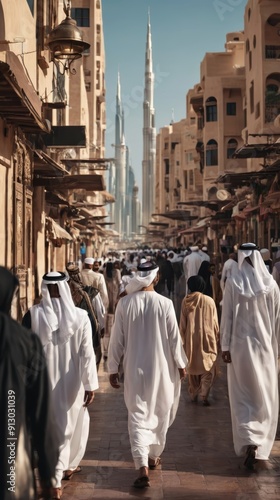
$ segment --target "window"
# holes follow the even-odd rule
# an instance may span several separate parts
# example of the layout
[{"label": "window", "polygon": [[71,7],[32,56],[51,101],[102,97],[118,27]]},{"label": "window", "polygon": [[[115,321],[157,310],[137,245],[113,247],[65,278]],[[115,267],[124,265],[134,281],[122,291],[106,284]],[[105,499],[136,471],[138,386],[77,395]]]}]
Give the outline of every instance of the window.
[{"label": "window", "polygon": [[76,20],[77,24],[77,26],[84,27],[88,27],[90,26],[89,13],[89,8],[72,8],[71,11],[71,17]]},{"label": "window", "polygon": [[227,159],[232,158],[232,156],[236,150],[238,145],[237,140],[235,139],[229,139],[228,143],[227,144]]},{"label": "window", "polygon": [[235,116],[236,114],[236,102],[227,102],[226,107],[226,114],[230,116]]},{"label": "window", "polygon": [[187,189],[188,187],[188,172],[186,171],[184,171],[184,189]]},{"label": "window", "polygon": [[99,41],[97,41],[96,44],[96,55],[99,56],[100,56],[101,50],[101,46]]},{"label": "window", "polygon": [[99,9],[100,9],[100,0],[97,0],[96,3],[96,8]]},{"label": "window", "polygon": [[259,101],[256,105],[255,113],[255,117],[256,119],[260,117],[260,103]]},{"label": "window", "polygon": [[196,118],[195,117],[191,117],[190,120],[190,124],[192,125],[196,123]]},{"label": "window", "polygon": [[193,170],[190,170],[189,173],[189,182],[190,186],[193,186],[194,182],[194,179]]},{"label": "window", "polygon": [[96,102],[96,120],[100,120],[101,118],[101,105],[99,100],[97,97]]},{"label": "window", "polygon": [[200,172],[202,175],[204,168],[204,144],[202,142],[198,141],[196,145],[196,152],[197,152],[199,156]]},{"label": "window", "polygon": [[249,89],[250,101],[250,109],[251,115],[254,111],[254,81],[251,81],[251,84]]},{"label": "window", "polygon": [[187,164],[191,162],[192,160],[193,162],[193,153],[188,153],[190,152],[186,153],[186,162]]},{"label": "window", "polygon": [[165,165],[165,175],[169,175],[169,159],[165,159],[164,161]]},{"label": "window", "polygon": [[99,34],[101,33],[101,28],[100,24],[97,24],[96,27],[96,33]]},{"label": "window", "polygon": [[206,146],[206,166],[214,166],[218,165],[218,145],[216,141],[212,139],[213,140],[208,141],[207,145]]},{"label": "window", "polygon": [[217,101],[215,97],[209,97],[206,101],[206,121],[208,122],[212,122],[217,121]]}]

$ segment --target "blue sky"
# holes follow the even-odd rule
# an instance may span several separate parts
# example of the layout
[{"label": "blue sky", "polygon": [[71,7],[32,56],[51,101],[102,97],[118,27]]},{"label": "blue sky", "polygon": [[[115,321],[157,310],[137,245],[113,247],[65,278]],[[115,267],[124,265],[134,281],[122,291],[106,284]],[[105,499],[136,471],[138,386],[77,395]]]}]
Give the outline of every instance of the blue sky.
[{"label": "blue sky", "polygon": [[243,30],[246,0],[102,0],[106,66],[106,106],[107,114],[106,157],[113,157],[114,128],[117,77],[118,69],[120,73],[122,98],[125,114],[125,139],[130,152],[130,162],[134,170],[141,197],[142,181],[142,159],[143,93],[147,23],[148,12],[150,9],[152,40],[153,62],[156,83],[154,96],[155,114],[155,123],[157,131],[170,123],[172,116],[176,122],[186,117],[185,103],[187,91],[200,81],[200,64],[206,52],[223,52],[227,33]]}]

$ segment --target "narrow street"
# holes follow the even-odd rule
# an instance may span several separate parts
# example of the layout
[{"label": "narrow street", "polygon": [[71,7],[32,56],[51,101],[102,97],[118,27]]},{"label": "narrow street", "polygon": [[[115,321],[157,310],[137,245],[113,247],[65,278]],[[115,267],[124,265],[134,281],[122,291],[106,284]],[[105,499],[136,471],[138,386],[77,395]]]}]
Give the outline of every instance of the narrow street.
[{"label": "narrow street", "polygon": [[90,435],[86,455],[81,463],[82,471],[74,475],[70,481],[63,481],[63,499],[94,500],[106,499],[110,500],[143,498],[149,500],[159,499],[170,500],[225,500],[275,500],[280,497],[280,441],[275,441],[270,461],[259,465],[256,472],[250,473],[244,468],[242,459],[236,457],[233,449],[229,405],[226,383],[226,366],[221,366],[220,374],[210,396],[211,407],[203,407],[202,403],[192,404],[187,393],[187,383],[183,382],[180,404],[176,420],[167,435],[167,444],[162,457],[163,462],[161,470],[150,471],[151,487],[144,490],[137,490],[131,486],[137,475],[131,458],[127,427],[126,409],[123,400],[122,389],[115,390],[110,387],[106,370],[106,365],[102,360],[99,371],[100,388],[90,409],[91,419]]}]

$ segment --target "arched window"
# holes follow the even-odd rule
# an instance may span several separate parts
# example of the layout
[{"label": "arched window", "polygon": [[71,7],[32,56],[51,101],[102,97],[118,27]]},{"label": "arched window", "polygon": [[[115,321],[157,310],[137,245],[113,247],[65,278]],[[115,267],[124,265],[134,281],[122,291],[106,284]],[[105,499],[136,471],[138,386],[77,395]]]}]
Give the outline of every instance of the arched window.
[{"label": "arched window", "polygon": [[213,140],[209,140],[206,146],[206,166],[214,166],[218,165],[218,145],[216,141],[212,139]]},{"label": "arched window", "polygon": [[280,73],[272,73],[267,76],[266,80],[265,101],[265,122],[273,122],[276,117],[280,114]]},{"label": "arched window", "polygon": [[200,173],[202,174],[204,169],[204,146],[203,142],[199,141],[198,141],[196,145],[196,150],[199,156],[200,169]]},{"label": "arched window", "polygon": [[232,158],[232,156],[236,150],[238,145],[238,143],[236,139],[229,139],[228,143],[227,144],[227,158]]},{"label": "arched window", "polygon": [[208,122],[212,122],[217,121],[217,101],[215,97],[211,96],[206,101],[206,121]]}]

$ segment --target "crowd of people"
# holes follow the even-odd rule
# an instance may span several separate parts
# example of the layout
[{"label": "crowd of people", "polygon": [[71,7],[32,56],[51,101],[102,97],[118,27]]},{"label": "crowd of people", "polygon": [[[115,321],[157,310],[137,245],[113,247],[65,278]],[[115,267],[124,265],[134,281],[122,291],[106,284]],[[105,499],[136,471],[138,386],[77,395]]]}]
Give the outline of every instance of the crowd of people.
[{"label": "crowd of people", "polygon": [[[128,429],[132,455],[138,475],[134,483],[135,488],[150,487],[149,470],[160,466],[168,429],[175,419],[181,391],[181,381],[185,379],[191,404],[208,407],[212,404],[211,392],[222,359],[226,364],[234,448],[237,456],[244,456],[244,465],[252,471],[259,460],[268,460],[276,434],[279,414],[278,375],[278,357],[280,337],[280,250],[271,259],[267,249],[260,249],[250,242],[233,250],[220,268],[212,261],[205,246],[191,246],[186,249],[145,250],[110,253],[102,259],[85,258],[83,264],[68,262],[63,270],[46,273],[42,278],[40,301],[28,310],[20,325],[9,316],[11,304],[18,285],[17,278],[5,268],[0,268],[0,372],[8,395],[14,396],[14,404],[22,420],[15,425],[15,457],[25,449],[27,472],[13,473],[12,486],[7,479],[11,470],[4,467],[0,487],[1,499],[16,499],[17,488],[25,488],[31,500],[36,498],[35,465],[39,472],[41,493],[43,499],[60,499],[62,495],[62,480],[68,480],[81,470],[80,464],[86,449],[89,432],[89,414],[87,408],[93,401],[98,385],[98,370],[102,358],[106,364],[111,386],[117,390],[124,381],[124,398],[128,413]],[[9,421],[2,416],[0,431],[8,439]],[[48,432],[49,447],[38,438],[38,433]],[[9,409],[9,399],[1,393],[1,408]],[[2,447],[4,460],[9,451]]]}]

